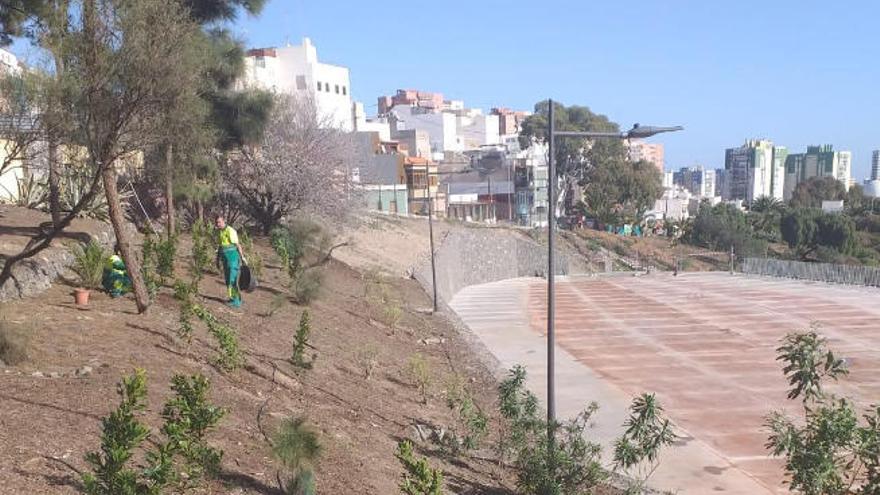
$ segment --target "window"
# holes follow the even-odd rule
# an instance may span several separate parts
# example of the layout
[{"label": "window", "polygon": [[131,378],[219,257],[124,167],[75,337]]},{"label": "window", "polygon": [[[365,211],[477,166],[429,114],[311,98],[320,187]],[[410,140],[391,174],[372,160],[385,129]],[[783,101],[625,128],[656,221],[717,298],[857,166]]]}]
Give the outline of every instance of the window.
[{"label": "window", "polygon": [[255,64],[257,67],[264,68],[266,67],[265,57],[261,56],[257,56],[259,57],[256,57]]},{"label": "window", "polygon": [[297,90],[305,90],[306,88],[306,80],[304,75],[297,75],[296,78],[296,86]]},{"label": "window", "polygon": [[317,90],[320,92],[322,89],[322,84],[319,80],[317,83]]},{"label": "window", "polygon": [[324,85],[325,91],[329,93],[330,91],[330,84],[327,82],[325,82]]},{"label": "window", "polygon": [[342,93],[343,95],[347,95],[347,90],[346,86],[343,85],[342,88]]},{"label": "window", "polygon": [[335,93],[338,94],[340,93],[340,89],[339,85],[335,85]]}]

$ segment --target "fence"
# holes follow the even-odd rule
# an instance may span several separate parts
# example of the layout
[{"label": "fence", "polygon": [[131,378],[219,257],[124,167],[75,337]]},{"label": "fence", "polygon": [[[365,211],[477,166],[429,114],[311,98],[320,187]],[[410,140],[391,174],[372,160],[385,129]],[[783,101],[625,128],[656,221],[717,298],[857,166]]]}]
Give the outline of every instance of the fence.
[{"label": "fence", "polygon": [[742,266],[742,273],[777,277],[818,281],[842,284],[873,286],[880,286],[880,268],[822,263],[814,263],[758,258],[744,258]]}]

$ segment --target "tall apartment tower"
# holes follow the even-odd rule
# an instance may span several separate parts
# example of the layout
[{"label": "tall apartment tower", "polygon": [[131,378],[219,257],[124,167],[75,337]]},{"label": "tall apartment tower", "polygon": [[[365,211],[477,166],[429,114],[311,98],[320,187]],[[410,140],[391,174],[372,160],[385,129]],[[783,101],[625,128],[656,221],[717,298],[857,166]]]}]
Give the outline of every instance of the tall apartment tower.
[{"label": "tall apartment tower", "polygon": [[871,180],[880,180],[880,150],[874,150],[872,154],[871,171]]},{"label": "tall apartment tower", "polygon": [[770,140],[748,140],[741,147],[727,149],[725,156],[725,178],[727,182],[725,190],[730,200],[743,200],[749,203],[762,196],[773,197],[782,200],[784,192],[785,170],[784,164],[788,153],[786,147],[774,146]]},{"label": "tall apartment tower", "polygon": [[798,183],[803,182],[813,177],[832,177],[841,182],[847,191],[851,185],[852,167],[852,153],[848,151],[835,151],[832,145],[827,144],[819,146],[809,146],[806,153],[790,154],[786,160],[786,174],[784,192],[784,197],[786,201],[790,199]]}]

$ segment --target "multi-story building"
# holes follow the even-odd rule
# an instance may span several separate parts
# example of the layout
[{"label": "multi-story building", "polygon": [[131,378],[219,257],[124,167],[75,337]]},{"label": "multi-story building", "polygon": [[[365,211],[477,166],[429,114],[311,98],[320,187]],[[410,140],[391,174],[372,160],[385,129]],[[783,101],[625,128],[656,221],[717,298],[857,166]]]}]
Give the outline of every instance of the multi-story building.
[{"label": "multi-story building", "polygon": [[469,150],[477,149],[482,146],[500,144],[501,139],[498,133],[498,115],[484,115],[479,109],[449,110],[434,110],[426,107],[399,105],[393,107],[386,115],[392,127],[392,138],[396,132],[413,129],[425,132],[429,137],[432,156],[442,155],[446,152],[460,153]]},{"label": "multi-story building", "polygon": [[749,204],[757,198],[764,196],[783,199],[785,179],[781,169],[776,167],[785,163],[787,149],[783,147],[774,147],[772,142],[768,140],[747,140],[742,147],[727,149],[725,155],[726,185],[725,189],[727,193],[726,200],[743,200]]},{"label": "multi-story building", "polygon": [[517,224],[533,227],[543,227],[547,225],[549,172],[547,160],[547,148],[543,145],[533,144],[532,146],[519,152],[514,159],[514,219]]},{"label": "multi-story building", "polygon": [[498,116],[499,124],[499,134],[502,136],[511,136],[518,135],[520,131],[522,123],[528,115],[528,113],[521,111],[516,111],[506,108],[499,108],[492,108],[490,114]]},{"label": "multi-story building", "polygon": [[880,150],[875,150],[872,152],[871,171],[871,180],[880,180]]},{"label": "multi-story building", "polygon": [[365,112],[363,103],[359,102],[354,102],[352,110],[353,114],[353,119],[354,131],[359,132],[373,132],[378,133],[382,141],[391,141],[391,127],[389,122],[384,118],[380,118],[368,119]]},{"label": "multi-story building", "polygon": [[698,165],[693,167],[683,167],[677,172],[673,172],[673,185],[681,186],[695,196],[702,198],[710,198],[716,195],[715,185],[716,179],[715,174],[715,170],[708,170],[703,167]]},{"label": "multi-story building", "polygon": [[244,77],[240,84],[244,87],[256,87],[300,97],[306,96],[313,98],[321,118],[328,120],[330,125],[349,131],[354,129],[349,68],[319,62],[316,49],[309,38],[304,38],[302,45],[277,48],[263,48],[249,50],[246,55]]},{"label": "multi-story building", "polygon": [[442,110],[444,107],[444,99],[442,93],[438,93],[422,91],[411,89],[399,89],[395,95],[387,96],[380,96],[378,99],[378,113],[381,115],[387,114],[394,106],[409,106],[434,110]]},{"label": "multi-story building", "polygon": [[404,176],[400,182],[406,184],[409,203],[408,212],[418,214],[427,215],[427,198],[430,198],[433,214],[444,217],[446,209],[445,194],[439,194],[439,172],[437,164],[426,158],[406,156],[404,160]]},{"label": "multi-story building", "polygon": [[654,164],[660,172],[664,172],[664,146],[660,143],[649,143],[640,139],[630,139],[626,144],[630,161],[644,160]]},{"label": "multi-story building", "polygon": [[819,146],[809,146],[806,153],[789,154],[785,162],[785,178],[784,197],[786,201],[790,199],[797,185],[813,177],[832,177],[840,181],[848,191],[851,181],[851,175],[852,155],[850,151],[834,151],[832,145],[827,144]]}]

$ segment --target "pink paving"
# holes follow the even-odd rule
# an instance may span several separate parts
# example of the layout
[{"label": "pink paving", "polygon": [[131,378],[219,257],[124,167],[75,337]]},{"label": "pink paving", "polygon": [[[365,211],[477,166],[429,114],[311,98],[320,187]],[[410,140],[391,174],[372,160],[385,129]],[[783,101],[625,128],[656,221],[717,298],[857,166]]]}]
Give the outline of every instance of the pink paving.
[{"label": "pink paving", "polygon": [[[851,374],[835,391],[855,398],[861,406],[880,401],[880,347],[877,328],[880,315],[880,290],[722,274],[669,276],[582,278],[557,283],[557,344],[606,380],[632,396],[644,391],[655,392],[676,424],[688,434],[703,441],[736,466],[768,487],[782,487],[781,461],[767,459],[764,417],[772,410],[797,411],[796,405],[786,401],[786,384],[773,351],[787,332],[807,329],[813,322],[838,354],[849,359]],[[546,327],[546,285],[536,280],[529,286],[528,313],[533,331],[544,335]]]}]

